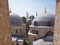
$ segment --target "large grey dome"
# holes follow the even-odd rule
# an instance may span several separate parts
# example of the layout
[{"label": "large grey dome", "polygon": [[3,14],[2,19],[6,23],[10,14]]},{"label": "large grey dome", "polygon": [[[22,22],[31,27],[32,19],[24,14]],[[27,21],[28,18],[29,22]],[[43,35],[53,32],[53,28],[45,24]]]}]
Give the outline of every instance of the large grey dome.
[{"label": "large grey dome", "polygon": [[20,19],[20,16],[16,14],[11,14],[10,17],[10,22],[12,26],[19,26],[23,24],[23,21],[21,17]]},{"label": "large grey dome", "polygon": [[45,12],[47,13],[43,13],[35,17],[36,18],[32,21],[32,25],[37,26],[54,26],[54,20],[55,16],[52,14]]}]

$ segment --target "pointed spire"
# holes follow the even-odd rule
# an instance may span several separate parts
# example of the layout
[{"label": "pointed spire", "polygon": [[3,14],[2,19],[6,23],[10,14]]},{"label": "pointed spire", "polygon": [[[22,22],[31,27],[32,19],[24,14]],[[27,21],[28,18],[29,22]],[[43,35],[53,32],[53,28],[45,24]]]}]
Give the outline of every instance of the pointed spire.
[{"label": "pointed spire", "polygon": [[26,17],[28,18],[29,17],[29,13],[27,11],[26,13]]},{"label": "pointed spire", "polygon": [[47,13],[46,6],[45,8],[45,13]]},{"label": "pointed spire", "polygon": [[38,15],[36,10],[36,17]]}]

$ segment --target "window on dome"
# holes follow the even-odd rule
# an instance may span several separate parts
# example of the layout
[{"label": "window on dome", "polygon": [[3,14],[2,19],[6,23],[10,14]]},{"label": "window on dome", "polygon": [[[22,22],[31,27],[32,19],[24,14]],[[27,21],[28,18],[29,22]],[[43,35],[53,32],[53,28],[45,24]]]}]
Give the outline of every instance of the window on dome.
[{"label": "window on dome", "polygon": [[37,26],[38,24],[36,20],[34,23],[34,26]]},{"label": "window on dome", "polygon": [[49,20],[47,23],[47,26],[52,26],[51,22]]}]

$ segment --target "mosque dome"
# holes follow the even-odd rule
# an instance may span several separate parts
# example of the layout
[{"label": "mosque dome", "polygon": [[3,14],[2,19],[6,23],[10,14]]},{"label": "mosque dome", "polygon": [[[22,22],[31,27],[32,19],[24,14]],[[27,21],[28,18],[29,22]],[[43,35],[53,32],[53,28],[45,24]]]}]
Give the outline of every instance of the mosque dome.
[{"label": "mosque dome", "polygon": [[10,14],[10,21],[12,22],[10,22],[12,26],[19,26],[23,24],[23,20],[22,19],[19,15],[15,14]]},{"label": "mosque dome", "polygon": [[34,16],[32,15],[29,17],[32,21],[34,18]]},{"label": "mosque dome", "polygon": [[54,26],[54,22],[55,16],[53,14],[47,13],[45,10],[45,13],[43,13],[35,17],[34,20],[33,20],[31,25],[38,26]]}]

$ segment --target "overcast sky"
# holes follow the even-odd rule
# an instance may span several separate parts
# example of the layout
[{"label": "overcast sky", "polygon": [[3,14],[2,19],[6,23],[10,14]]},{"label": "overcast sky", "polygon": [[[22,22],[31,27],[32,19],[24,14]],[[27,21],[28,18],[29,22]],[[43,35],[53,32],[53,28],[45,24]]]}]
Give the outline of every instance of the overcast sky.
[{"label": "overcast sky", "polygon": [[55,7],[56,3],[55,0],[9,0],[9,8],[11,8],[12,13],[15,13],[21,16],[26,16],[26,12],[30,13],[29,14],[29,16],[32,15],[36,16],[35,15],[37,10],[38,14],[43,13],[44,13],[45,6],[47,8],[47,12],[54,14],[55,14]]}]

